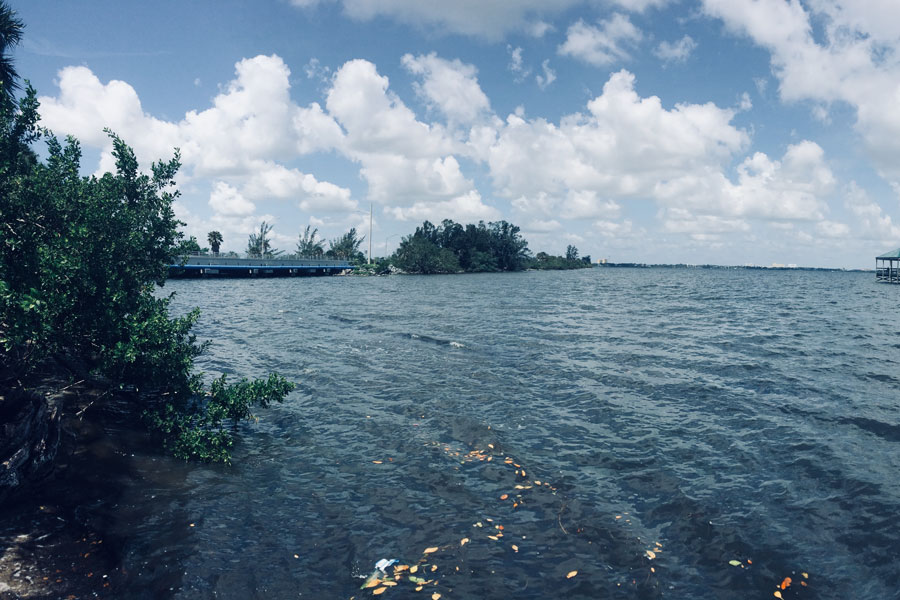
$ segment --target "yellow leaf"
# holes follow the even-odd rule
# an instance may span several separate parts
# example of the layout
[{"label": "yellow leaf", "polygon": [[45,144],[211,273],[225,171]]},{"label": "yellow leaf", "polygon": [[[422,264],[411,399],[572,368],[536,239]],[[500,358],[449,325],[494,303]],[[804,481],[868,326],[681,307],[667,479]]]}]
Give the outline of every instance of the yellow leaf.
[{"label": "yellow leaf", "polygon": [[423,554],[429,554],[438,551],[439,548],[437,547],[429,547],[424,550]]},{"label": "yellow leaf", "polygon": [[651,560],[656,558],[656,553],[650,550],[647,550],[646,553],[647,557]]},{"label": "yellow leaf", "polygon": [[379,595],[384,593],[388,588],[386,587],[381,587],[374,590],[372,591],[373,595]]},{"label": "yellow leaf", "polygon": [[488,538],[495,541],[498,541],[499,538],[497,536],[489,535]]},{"label": "yellow leaf", "polygon": [[396,582],[392,581],[384,581],[383,583],[382,581],[382,585],[390,587],[396,586],[397,584]]},{"label": "yellow leaf", "polygon": [[511,546],[514,551],[514,552],[518,552],[519,549],[517,545],[514,544]]},{"label": "yellow leaf", "polygon": [[396,573],[405,571],[409,569],[409,565],[399,565],[394,567],[394,572]]},{"label": "yellow leaf", "polygon": [[423,588],[424,587],[420,585],[415,588],[415,591],[421,591]]},{"label": "yellow leaf", "polygon": [[365,588],[369,588],[377,586],[381,584],[381,580],[377,578],[376,578],[371,581],[365,585]]},{"label": "yellow leaf", "polygon": [[808,573],[804,572],[802,572],[801,575],[806,579],[810,578],[809,577]]},{"label": "yellow leaf", "polygon": [[463,538],[460,543],[461,546],[463,546],[471,540],[468,538]]},{"label": "yellow leaf", "polygon": [[375,464],[382,464],[383,461],[377,460],[376,460],[371,461]]},{"label": "yellow leaf", "polygon": [[574,571],[570,571],[566,576],[566,578],[570,579],[576,576],[578,572],[577,570],[572,570]]},{"label": "yellow leaf", "polygon": [[781,592],[776,590],[773,595],[777,598],[782,599],[783,597],[781,593]]},{"label": "yellow leaf", "polygon": [[537,480],[536,481],[535,479],[534,484],[539,486],[541,485],[541,481]]},{"label": "yellow leaf", "polygon": [[413,565],[415,566],[410,567],[410,573],[416,573],[418,570],[418,565]]},{"label": "yellow leaf", "polygon": [[438,567],[436,566],[438,565],[432,565],[431,570],[432,572],[436,571]]},{"label": "yellow leaf", "polygon": [[432,600],[439,600],[439,599],[441,596],[441,594],[436,592],[432,594]]}]

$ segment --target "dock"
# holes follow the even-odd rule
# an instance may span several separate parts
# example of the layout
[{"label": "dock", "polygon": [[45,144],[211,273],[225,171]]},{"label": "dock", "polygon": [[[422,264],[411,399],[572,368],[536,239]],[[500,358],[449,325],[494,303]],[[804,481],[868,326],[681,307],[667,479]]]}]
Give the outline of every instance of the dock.
[{"label": "dock", "polygon": [[233,278],[244,277],[292,277],[337,275],[352,270],[353,266],[347,260],[315,259],[267,259],[224,257],[209,255],[191,255],[178,257],[175,262],[168,267],[168,278],[198,278],[221,277]]},{"label": "dock", "polygon": [[900,249],[892,251],[876,257],[876,282],[900,284]]}]

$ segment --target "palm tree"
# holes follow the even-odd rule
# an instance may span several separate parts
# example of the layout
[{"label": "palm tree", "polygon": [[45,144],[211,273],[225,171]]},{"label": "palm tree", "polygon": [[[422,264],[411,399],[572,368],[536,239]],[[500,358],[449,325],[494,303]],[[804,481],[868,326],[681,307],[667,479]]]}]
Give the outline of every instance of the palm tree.
[{"label": "palm tree", "polygon": [[19,88],[18,75],[14,67],[10,52],[13,47],[20,43],[24,26],[23,22],[17,18],[16,13],[4,1],[0,0],[0,102],[6,103],[14,101],[14,92]]},{"label": "palm tree", "polygon": [[274,227],[263,221],[260,226],[259,233],[250,234],[248,241],[247,255],[251,258],[272,258],[281,254],[284,251],[272,249],[271,240],[269,234]]},{"label": "palm tree", "polygon": [[210,231],[207,238],[212,250],[215,256],[219,254],[220,246],[223,242],[223,238],[222,234],[218,231]]},{"label": "palm tree", "polygon": [[323,239],[316,240],[318,232],[317,228],[311,230],[311,226],[307,225],[304,233],[300,235],[297,250],[297,256],[304,258],[319,258],[324,254]]}]

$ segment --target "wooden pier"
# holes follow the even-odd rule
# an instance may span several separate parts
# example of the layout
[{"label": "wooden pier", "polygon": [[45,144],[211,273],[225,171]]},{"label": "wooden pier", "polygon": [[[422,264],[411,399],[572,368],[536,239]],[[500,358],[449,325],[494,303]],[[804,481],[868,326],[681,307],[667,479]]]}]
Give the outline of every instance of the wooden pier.
[{"label": "wooden pier", "polygon": [[900,249],[892,251],[876,257],[876,282],[900,284]]},{"label": "wooden pier", "polygon": [[288,277],[336,275],[353,269],[347,260],[311,259],[262,259],[221,257],[210,255],[193,255],[180,257],[175,263],[168,266],[168,278],[249,277]]}]

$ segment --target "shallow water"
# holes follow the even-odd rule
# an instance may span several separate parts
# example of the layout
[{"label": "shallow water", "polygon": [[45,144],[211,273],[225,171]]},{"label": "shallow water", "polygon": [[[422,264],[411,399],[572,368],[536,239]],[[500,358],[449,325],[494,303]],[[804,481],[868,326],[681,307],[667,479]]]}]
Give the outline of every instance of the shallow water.
[{"label": "shallow water", "polygon": [[[783,598],[899,598],[897,549],[900,545],[900,398],[896,309],[900,287],[876,285],[872,274],[777,271],[591,269],[585,271],[416,277],[172,281],[175,312],[199,306],[204,313],[195,331],[213,344],[199,366],[213,377],[221,371],[259,377],[274,369],[300,385],[285,403],[262,413],[260,424],[244,428],[233,467],[185,465],[148,452],[131,456],[134,479],[109,512],[108,529],[118,532],[129,598],[368,598],[359,588],[379,558],[397,558],[426,572],[443,598],[770,598],[786,576],[793,579]],[[382,597],[423,597],[406,580]]]}]

